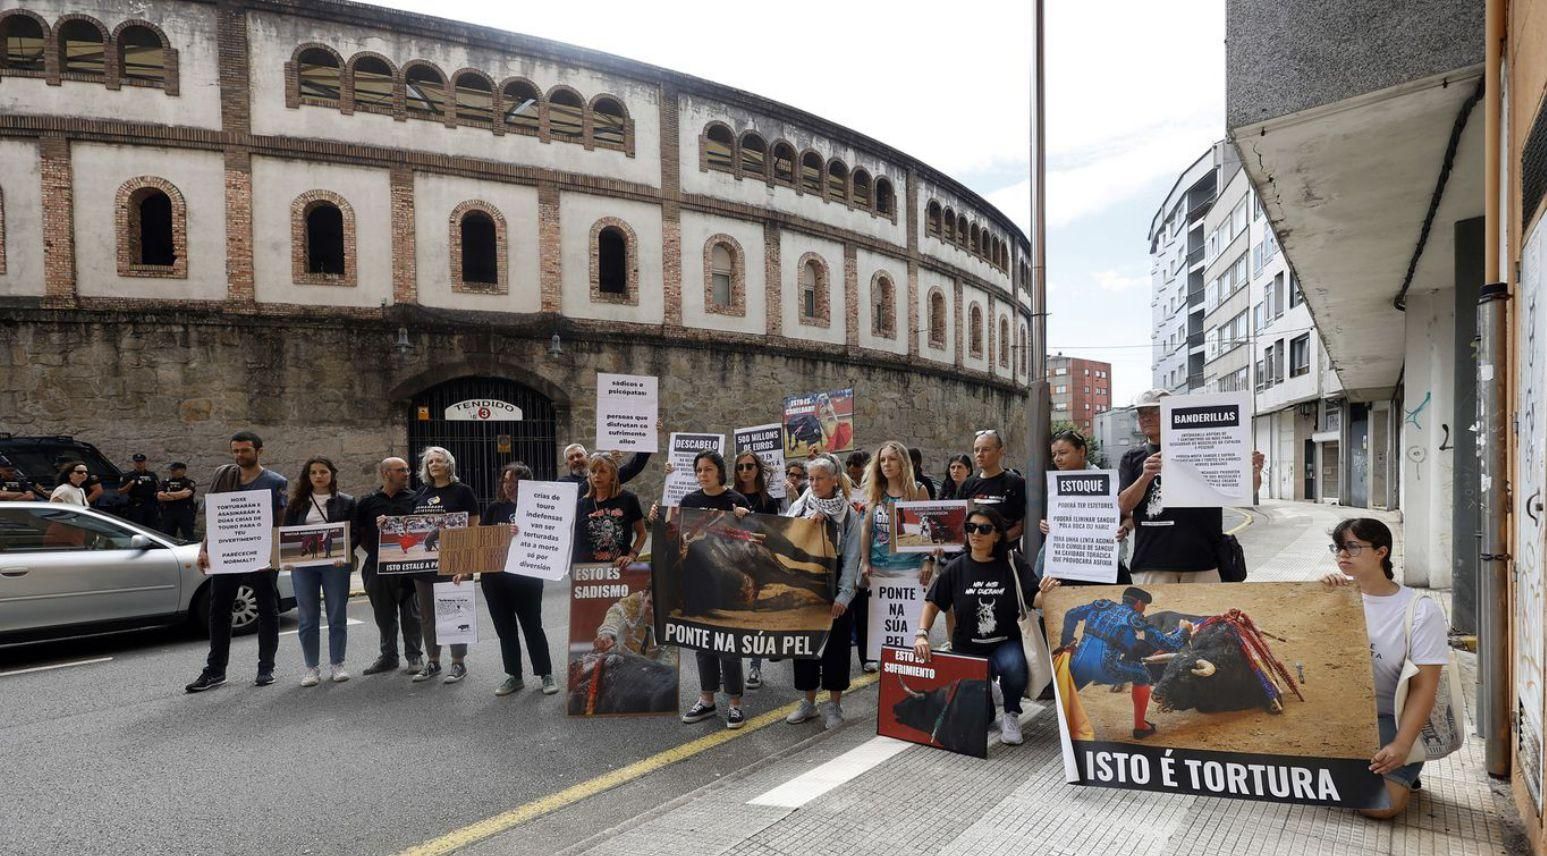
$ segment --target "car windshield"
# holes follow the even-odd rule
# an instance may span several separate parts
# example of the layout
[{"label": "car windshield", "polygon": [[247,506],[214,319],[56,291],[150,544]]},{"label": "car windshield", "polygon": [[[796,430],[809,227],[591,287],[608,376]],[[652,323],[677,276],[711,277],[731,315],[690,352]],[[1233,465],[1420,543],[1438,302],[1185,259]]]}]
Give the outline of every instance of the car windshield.
[{"label": "car windshield", "polygon": [[29,445],[8,446],[3,452],[23,474],[42,487],[50,488],[56,485],[58,471],[68,461],[83,461],[91,473],[111,485],[119,482],[121,478],[120,470],[93,449],[67,445]]}]

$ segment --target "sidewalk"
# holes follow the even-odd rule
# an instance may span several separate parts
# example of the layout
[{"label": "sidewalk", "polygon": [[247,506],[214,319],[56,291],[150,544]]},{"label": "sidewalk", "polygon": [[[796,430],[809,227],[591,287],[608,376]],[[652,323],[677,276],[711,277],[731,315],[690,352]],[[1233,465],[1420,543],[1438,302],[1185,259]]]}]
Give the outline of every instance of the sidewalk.
[{"label": "sidewalk", "polygon": [[[1480,741],[1475,739],[1460,753],[1428,766],[1409,811],[1396,822],[1369,821],[1351,811],[1082,787],[1065,784],[1058,749],[1057,718],[1050,706],[1028,703],[1024,746],[992,745],[986,761],[874,737],[875,690],[869,688],[846,697],[848,726],[798,746],[791,753],[721,780],[562,851],[567,856],[757,854],[1071,854],[1188,854],[1192,856],[1267,854],[1506,854],[1526,852],[1505,784],[1485,776]],[[1327,533],[1349,510],[1301,503],[1269,502],[1254,511],[1252,523],[1239,532],[1255,580],[1309,580],[1330,569]],[[526,851],[519,827],[467,850],[485,856]],[[1469,685],[1471,655],[1461,655]],[[1395,525],[1399,566],[1402,535]]]}]

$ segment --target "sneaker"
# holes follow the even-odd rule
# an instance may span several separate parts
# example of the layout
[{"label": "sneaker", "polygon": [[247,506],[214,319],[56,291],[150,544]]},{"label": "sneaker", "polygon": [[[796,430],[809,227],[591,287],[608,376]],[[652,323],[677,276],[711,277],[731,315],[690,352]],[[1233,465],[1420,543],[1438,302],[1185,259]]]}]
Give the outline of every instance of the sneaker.
[{"label": "sneaker", "polygon": [[786,722],[790,724],[800,724],[817,717],[818,711],[814,702],[808,699],[803,698],[799,701],[798,708],[786,717]]},{"label": "sneaker", "polygon": [[379,656],[374,662],[363,670],[362,674],[369,676],[394,671],[399,667],[399,663],[398,659]]},{"label": "sneaker", "polygon": [[426,663],[425,659],[421,657],[419,658],[410,658],[407,662],[403,670],[404,674],[411,674],[416,675],[424,670]]},{"label": "sneaker", "polygon": [[681,718],[682,723],[696,723],[713,717],[716,713],[716,707],[714,703],[705,704],[702,700],[698,700]]},{"label": "sneaker", "polygon": [[1019,718],[1019,714],[1006,711],[1001,718],[1001,733],[1000,738],[1002,743],[1008,745],[1019,745],[1023,742],[1023,738]]},{"label": "sneaker", "polygon": [[259,672],[256,676],[253,686],[262,687],[271,685],[276,681],[271,671],[269,672]]},{"label": "sneaker", "polygon": [[413,682],[422,682],[427,681],[435,677],[441,673],[442,668],[440,663],[436,661],[425,661],[420,670],[413,678]]},{"label": "sneaker", "polygon": [[321,681],[319,668],[314,667],[306,669],[303,677],[300,683],[301,687],[310,687],[317,686]]},{"label": "sneaker", "polygon": [[341,683],[349,680],[351,676],[347,671],[342,663],[331,664],[330,671],[330,677],[333,682]]},{"label": "sneaker", "polygon": [[467,671],[465,664],[454,662],[451,666],[442,682],[448,684],[458,683],[466,677]]},{"label": "sneaker", "polygon": [[821,712],[822,716],[824,729],[830,730],[840,727],[843,722],[843,712],[840,703],[830,701],[823,707]]},{"label": "sneaker", "polygon": [[757,689],[762,687],[763,683],[760,668],[755,667],[748,670],[744,686],[748,689]]},{"label": "sneaker", "polygon": [[497,687],[494,694],[498,697],[502,697],[510,695],[524,687],[524,682],[523,678],[515,676],[507,676],[505,680]]},{"label": "sneaker", "polygon": [[862,671],[865,673],[876,673],[878,670],[878,662],[873,660],[867,660],[862,662]]},{"label": "sneaker", "polygon": [[553,676],[550,674],[541,676],[542,687],[541,692],[545,695],[551,695],[559,693],[559,689]]},{"label": "sneaker", "polygon": [[727,728],[733,730],[743,727],[745,723],[745,717],[741,707],[728,707],[726,726]]},{"label": "sneaker", "polygon": [[215,674],[204,670],[196,680],[185,686],[185,691],[190,694],[202,692],[219,686],[225,683],[225,675]]}]

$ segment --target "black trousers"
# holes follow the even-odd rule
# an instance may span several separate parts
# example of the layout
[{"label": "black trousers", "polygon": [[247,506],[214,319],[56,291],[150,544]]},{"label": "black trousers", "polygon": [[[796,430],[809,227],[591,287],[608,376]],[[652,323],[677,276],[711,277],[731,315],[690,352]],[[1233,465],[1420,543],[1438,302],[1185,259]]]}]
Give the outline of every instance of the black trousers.
[{"label": "black trousers", "polygon": [[819,689],[836,692],[846,691],[850,686],[849,640],[854,625],[856,612],[851,603],[850,608],[833,621],[827,643],[818,659],[797,659],[793,661],[794,685],[798,691],[813,691]]},{"label": "black trousers", "polygon": [[210,581],[209,648],[206,670],[212,674],[225,675],[229,660],[229,652],[232,633],[232,609],[238,589],[244,585],[250,586],[255,597],[258,615],[259,673],[271,673],[274,668],[279,634],[277,571],[259,571],[245,574],[213,574]]},{"label": "black trousers", "polygon": [[160,530],[165,534],[191,541],[196,540],[194,531],[196,514],[194,508],[191,504],[186,506],[164,506],[161,510]]},{"label": "black trousers", "polygon": [[397,640],[400,625],[403,638],[404,654],[409,661],[422,659],[422,633],[420,608],[411,575],[378,574],[375,562],[366,562],[362,569],[362,581],[372,608],[374,621],[380,633],[380,655],[391,660],[399,660]]},{"label": "black trousers", "polygon": [[[862,664],[869,660],[868,653],[869,606],[872,592],[866,588],[858,588],[846,614],[851,617],[854,638],[857,645],[859,658]],[[847,647],[845,646],[844,655],[847,660]]]},{"label": "black trousers", "polygon": [[159,531],[160,526],[159,517],[159,510],[155,504],[146,503],[142,504],[131,503],[124,510],[123,517],[128,520],[144,527]]},{"label": "black trousers", "polygon": [[482,573],[480,577],[483,593],[499,639],[505,673],[514,677],[522,677],[520,636],[524,634],[534,675],[552,675],[552,662],[541,618],[543,580],[511,573]]}]

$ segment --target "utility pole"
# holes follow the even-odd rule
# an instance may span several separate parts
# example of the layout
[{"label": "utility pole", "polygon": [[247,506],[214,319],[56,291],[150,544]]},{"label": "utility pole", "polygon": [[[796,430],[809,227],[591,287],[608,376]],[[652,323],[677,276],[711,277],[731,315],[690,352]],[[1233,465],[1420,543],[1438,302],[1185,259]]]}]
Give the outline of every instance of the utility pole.
[{"label": "utility pole", "polygon": [[1032,259],[1030,288],[1032,307],[1027,415],[1030,448],[1025,475],[1027,483],[1027,510],[1022,541],[1023,553],[1033,558],[1041,548],[1042,536],[1038,524],[1046,515],[1046,480],[1050,451],[1050,399],[1047,372],[1045,180],[1045,125],[1044,0],[1034,0],[1031,154],[1031,245]]}]

